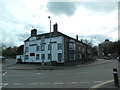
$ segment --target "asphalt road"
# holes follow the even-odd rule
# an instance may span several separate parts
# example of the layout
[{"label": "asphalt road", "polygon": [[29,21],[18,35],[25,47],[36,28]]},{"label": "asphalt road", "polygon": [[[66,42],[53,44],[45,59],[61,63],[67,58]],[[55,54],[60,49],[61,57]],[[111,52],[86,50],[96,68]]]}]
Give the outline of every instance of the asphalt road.
[{"label": "asphalt road", "polygon": [[118,66],[116,65],[118,65],[116,60],[107,60],[108,63],[104,64],[94,65],[96,64],[91,64],[87,65],[80,67],[82,66],[75,66],[78,68],[73,68],[61,70],[17,70],[7,69],[3,69],[2,78],[2,87],[7,88],[88,88],[92,86],[106,81],[114,79],[113,78],[113,68],[117,68]]}]

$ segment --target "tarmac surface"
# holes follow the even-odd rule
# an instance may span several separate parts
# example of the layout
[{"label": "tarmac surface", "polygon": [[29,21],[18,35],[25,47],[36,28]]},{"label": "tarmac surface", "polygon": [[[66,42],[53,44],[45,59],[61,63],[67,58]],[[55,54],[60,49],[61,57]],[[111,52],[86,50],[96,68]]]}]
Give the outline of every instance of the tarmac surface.
[{"label": "tarmac surface", "polygon": [[[49,70],[64,69],[68,69],[80,67],[84,67],[88,66],[89,67],[90,66],[104,64],[111,62],[113,62],[113,59],[112,61],[110,60],[102,60],[98,59],[98,60],[91,63],[84,64],[72,66],[42,66],[38,64],[16,64],[15,61],[11,59],[11,61],[15,62],[14,63],[10,63],[10,64],[3,63],[3,70],[5,68],[9,69],[18,70]],[[120,90],[120,87],[117,87],[116,85],[115,87],[114,80],[111,80],[109,81],[95,85],[89,88],[88,90],[100,90],[98,89],[102,90],[105,89],[116,90]],[[120,86],[120,79],[119,81],[119,86]]]}]

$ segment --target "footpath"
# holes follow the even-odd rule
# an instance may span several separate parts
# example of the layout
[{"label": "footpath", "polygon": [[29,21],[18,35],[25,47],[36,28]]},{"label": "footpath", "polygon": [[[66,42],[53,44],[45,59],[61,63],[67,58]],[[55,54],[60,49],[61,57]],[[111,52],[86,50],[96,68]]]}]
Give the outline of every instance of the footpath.
[{"label": "footpath", "polygon": [[43,66],[39,64],[16,64],[15,62],[13,63],[7,64],[3,63],[3,67],[8,69],[19,70],[51,70],[64,69],[68,69],[81,67],[92,66],[97,65],[104,64],[112,62],[115,62],[112,60],[99,60],[92,62],[78,65],[75,65],[71,66],[73,65],[69,66],[47,66],[45,65]]}]

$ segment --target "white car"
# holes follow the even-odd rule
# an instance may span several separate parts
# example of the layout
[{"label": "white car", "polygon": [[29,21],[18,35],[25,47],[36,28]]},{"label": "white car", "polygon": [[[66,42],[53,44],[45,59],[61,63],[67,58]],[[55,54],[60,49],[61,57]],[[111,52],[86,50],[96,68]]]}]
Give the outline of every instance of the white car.
[{"label": "white car", "polygon": [[4,56],[0,56],[0,62],[5,62],[5,57]]}]

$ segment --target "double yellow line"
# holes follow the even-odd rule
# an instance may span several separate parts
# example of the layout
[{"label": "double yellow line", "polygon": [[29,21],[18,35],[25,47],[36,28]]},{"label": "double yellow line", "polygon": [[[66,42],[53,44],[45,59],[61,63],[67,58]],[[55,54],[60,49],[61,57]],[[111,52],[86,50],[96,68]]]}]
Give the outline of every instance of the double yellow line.
[{"label": "double yellow line", "polygon": [[102,86],[102,85],[115,81],[113,80],[115,79],[104,82],[100,83],[89,88],[88,90],[93,90]]}]

